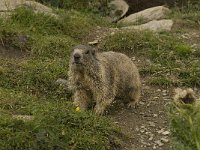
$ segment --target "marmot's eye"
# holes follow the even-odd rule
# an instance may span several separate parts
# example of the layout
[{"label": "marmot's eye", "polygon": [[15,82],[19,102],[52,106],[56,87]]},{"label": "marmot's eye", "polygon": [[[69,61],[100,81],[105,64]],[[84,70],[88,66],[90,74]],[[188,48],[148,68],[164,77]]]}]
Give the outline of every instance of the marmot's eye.
[{"label": "marmot's eye", "polygon": [[89,54],[89,50],[88,49],[85,53],[85,54]]}]

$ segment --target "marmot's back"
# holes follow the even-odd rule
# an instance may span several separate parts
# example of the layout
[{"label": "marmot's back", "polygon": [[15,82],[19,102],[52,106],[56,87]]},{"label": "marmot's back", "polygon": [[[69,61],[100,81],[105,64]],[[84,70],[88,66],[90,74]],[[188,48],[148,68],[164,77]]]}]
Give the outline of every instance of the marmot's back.
[{"label": "marmot's back", "polygon": [[123,74],[123,75],[127,75],[131,73],[132,72],[138,71],[137,68],[130,58],[124,54],[116,52],[110,51],[109,52],[105,52],[101,53],[100,54],[102,60],[107,62],[108,64],[109,62],[109,66],[111,66],[113,68],[118,70],[119,68],[119,71],[123,73],[127,72],[127,74]]},{"label": "marmot's back", "polygon": [[139,85],[140,83],[139,75],[137,67],[135,65],[129,57],[124,54],[110,51],[108,52],[99,53],[101,58],[103,64],[104,63],[106,69],[108,69],[107,73],[108,72],[112,71],[110,72],[114,73],[115,81],[120,87],[121,88],[129,86],[130,87]]}]

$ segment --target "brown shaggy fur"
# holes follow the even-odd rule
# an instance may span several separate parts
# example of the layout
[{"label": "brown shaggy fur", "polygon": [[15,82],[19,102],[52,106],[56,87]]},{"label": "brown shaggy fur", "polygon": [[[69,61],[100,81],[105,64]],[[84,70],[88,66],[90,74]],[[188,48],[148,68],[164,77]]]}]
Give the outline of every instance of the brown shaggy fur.
[{"label": "brown shaggy fur", "polygon": [[139,101],[140,93],[140,85],[141,87],[140,80],[138,70],[129,57],[121,53],[113,52],[112,51],[100,53],[95,51],[95,50],[88,46],[83,45],[79,45],[74,47],[69,65],[69,70],[68,74],[69,80],[69,87],[74,93],[74,101],[75,105],[80,107],[81,110],[87,109],[89,103],[93,100],[96,102],[95,111],[96,114],[103,114],[106,107],[110,105],[116,97],[121,97],[125,100],[124,103],[128,103],[130,107],[135,107],[135,104]]}]

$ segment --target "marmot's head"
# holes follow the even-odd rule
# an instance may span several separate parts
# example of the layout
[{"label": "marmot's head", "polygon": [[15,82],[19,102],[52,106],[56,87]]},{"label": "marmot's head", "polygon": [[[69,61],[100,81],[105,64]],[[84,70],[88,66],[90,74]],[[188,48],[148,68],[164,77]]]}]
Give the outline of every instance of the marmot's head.
[{"label": "marmot's head", "polygon": [[78,45],[74,47],[73,50],[71,57],[71,64],[79,68],[81,68],[88,65],[94,61],[95,59],[96,52],[95,51],[92,47],[83,45]]}]

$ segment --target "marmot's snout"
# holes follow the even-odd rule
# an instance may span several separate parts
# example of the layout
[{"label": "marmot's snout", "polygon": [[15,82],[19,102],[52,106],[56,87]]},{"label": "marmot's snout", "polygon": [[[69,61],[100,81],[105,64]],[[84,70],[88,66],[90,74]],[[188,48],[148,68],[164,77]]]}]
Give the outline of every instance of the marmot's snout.
[{"label": "marmot's snout", "polygon": [[81,59],[81,55],[78,53],[74,53],[73,57],[74,61],[74,63],[78,64],[82,61],[80,61]]}]

